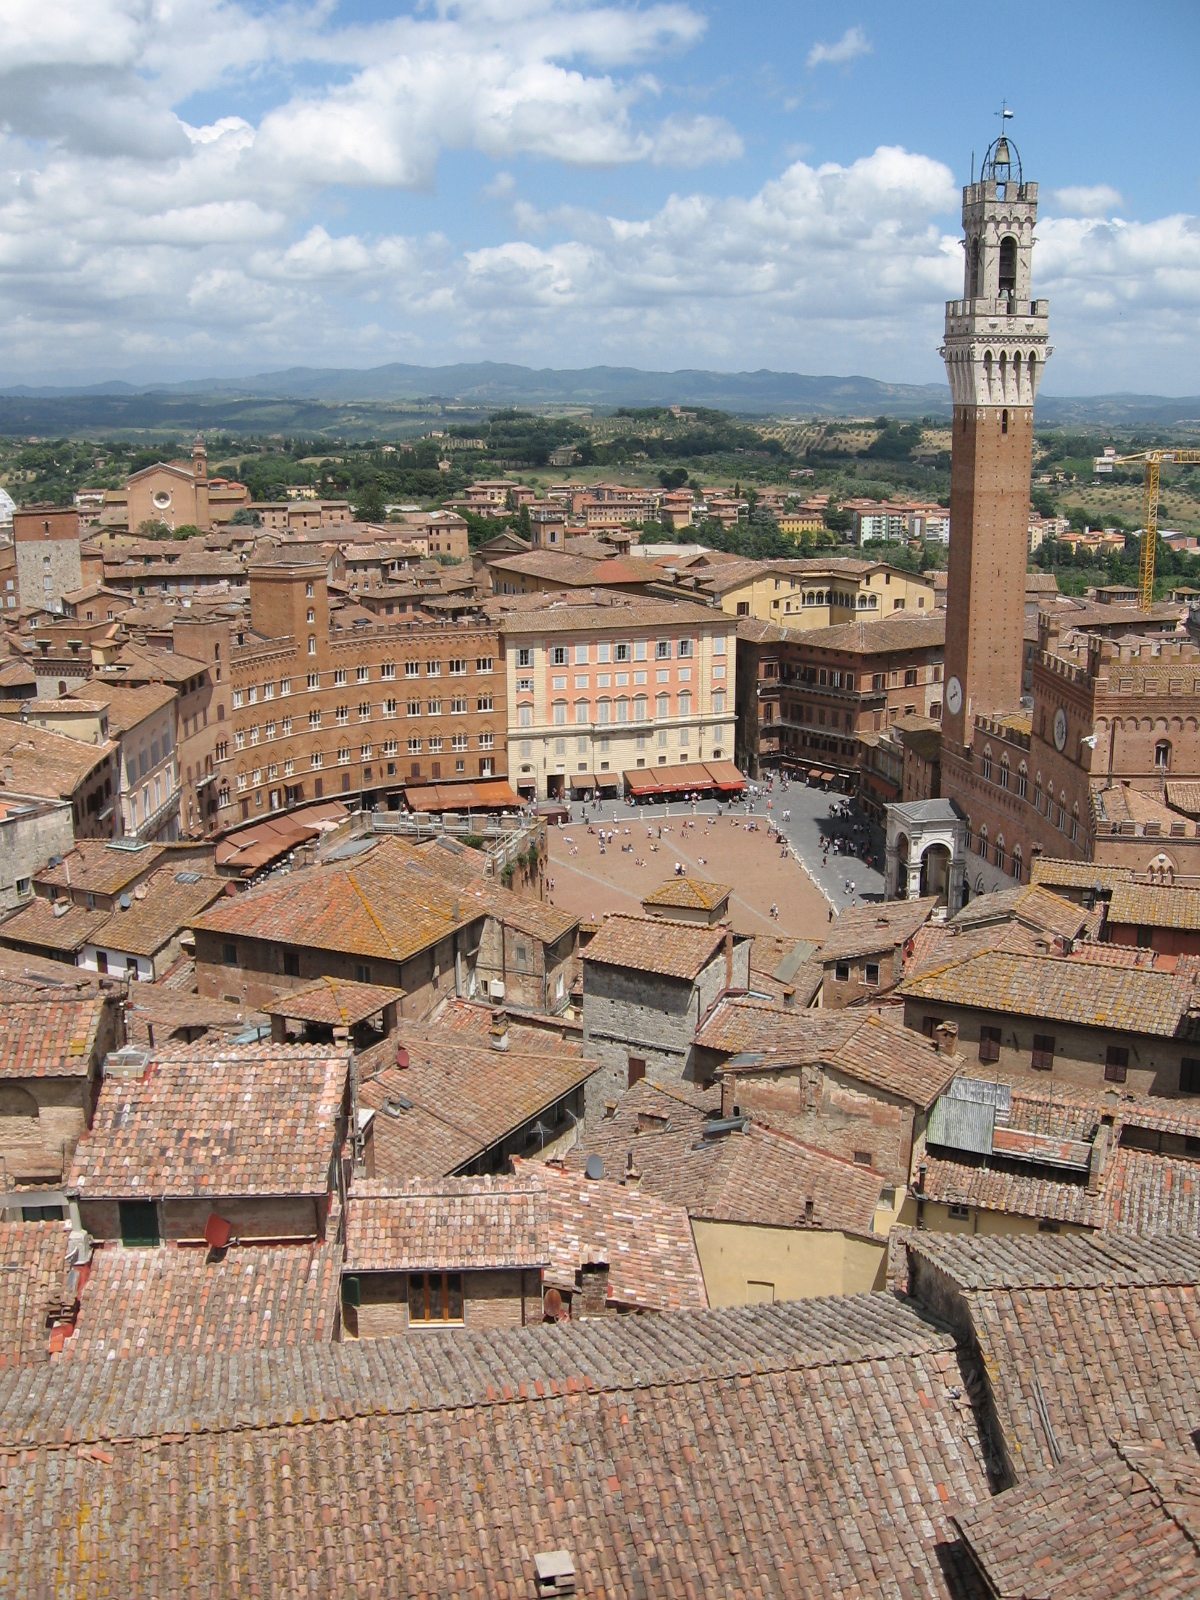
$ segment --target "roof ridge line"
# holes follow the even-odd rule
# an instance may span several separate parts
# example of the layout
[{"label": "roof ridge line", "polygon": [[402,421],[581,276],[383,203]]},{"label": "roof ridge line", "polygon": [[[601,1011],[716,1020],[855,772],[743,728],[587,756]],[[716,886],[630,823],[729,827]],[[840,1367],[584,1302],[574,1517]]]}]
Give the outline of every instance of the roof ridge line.
[{"label": "roof ridge line", "polygon": [[358,896],[364,909],[377,929],[392,957],[399,962],[401,958],[396,954],[396,947],[369,903],[363,889],[359,886],[352,867],[347,869],[347,880]]},{"label": "roof ridge line", "polygon": [[[782,1355],[766,1362],[755,1359],[733,1360],[708,1369],[694,1362],[680,1365],[668,1375],[650,1377],[633,1374],[603,1378],[584,1373],[526,1379],[502,1389],[488,1382],[466,1397],[439,1394],[422,1400],[408,1392],[399,1405],[369,1399],[347,1402],[345,1397],[320,1401],[301,1417],[281,1399],[276,1413],[266,1420],[241,1418],[218,1424],[184,1422],[179,1428],[117,1434],[104,1433],[99,1427],[85,1437],[82,1424],[76,1438],[35,1441],[10,1441],[0,1436],[0,1459],[29,1451],[89,1450],[97,1444],[131,1444],[156,1439],[174,1443],[187,1437],[212,1436],[343,1423],[365,1417],[475,1409],[553,1401],[581,1393],[597,1394],[672,1389],[687,1383],[701,1384],[747,1377],[769,1377],[786,1372],[870,1365],[913,1354],[910,1350],[872,1350],[846,1358],[830,1355],[818,1360],[798,1361]],[[953,1350],[957,1348],[954,1332],[910,1304],[932,1336],[941,1336]],[[310,1414],[323,1407],[327,1415]]]}]

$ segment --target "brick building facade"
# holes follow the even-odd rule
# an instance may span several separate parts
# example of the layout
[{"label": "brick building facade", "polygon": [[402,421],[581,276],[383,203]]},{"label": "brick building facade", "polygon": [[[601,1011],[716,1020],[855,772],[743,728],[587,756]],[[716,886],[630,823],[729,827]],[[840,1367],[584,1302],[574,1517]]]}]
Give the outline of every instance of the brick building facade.
[{"label": "brick building facade", "polygon": [[223,824],[310,799],[346,794],[374,798],[413,782],[466,780],[507,774],[504,654],[497,628],[467,620],[445,626],[418,618],[344,630],[331,628],[326,565],[304,562],[250,568],[250,628],[241,647],[233,647],[229,670],[231,709],[228,751],[218,739],[215,759],[229,763],[220,782],[219,813]]}]

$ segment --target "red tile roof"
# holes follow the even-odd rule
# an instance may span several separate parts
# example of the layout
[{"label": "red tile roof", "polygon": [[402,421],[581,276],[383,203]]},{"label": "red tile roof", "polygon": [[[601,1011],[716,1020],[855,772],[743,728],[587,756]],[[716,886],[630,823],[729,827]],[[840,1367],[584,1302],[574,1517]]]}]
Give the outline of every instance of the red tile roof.
[{"label": "red tile roof", "polygon": [[955,1564],[950,1515],[990,1499],[955,1339],[884,1294],[857,1297],[661,1317],[601,1317],[573,1325],[490,1333],[487,1339],[380,1340],[301,1352],[62,1364],[43,1388],[39,1373],[0,1404],[0,1440],[7,1448],[0,1509],[7,1535],[0,1568],[15,1593],[155,1590],[159,1593],[358,1592],[395,1573],[412,1593],[533,1594],[533,1552],[568,1548],[582,1594],[835,1595],[850,1600],[917,1595],[936,1600],[980,1593]]},{"label": "red tile roof", "polygon": [[70,1225],[67,1221],[18,1222],[0,1222],[0,1369],[39,1364],[49,1361],[49,1325],[56,1314],[68,1315],[76,1297],[67,1260]]},{"label": "red tile roof", "polygon": [[95,1069],[100,1030],[108,1001],[101,996],[59,997],[44,995],[32,999],[8,998],[0,1010],[0,1080],[53,1077],[86,1077]]},{"label": "red tile roof", "polygon": [[543,1268],[550,1260],[545,1186],[535,1177],[446,1178],[398,1185],[387,1181],[356,1179],[346,1202],[346,1272]]},{"label": "red tile roof", "polygon": [[608,916],[599,930],[582,952],[584,962],[630,968],[656,975],[692,981],[721,950],[728,930],[721,924],[714,926],[615,913]]},{"label": "red tile roof", "polygon": [[163,1246],[143,1250],[109,1245],[95,1250],[74,1333],[64,1344],[64,1359],[195,1354],[265,1349],[332,1340],[339,1325],[341,1248],[332,1237],[326,1243],[231,1247],[218,1259],[210,1259],[206,1248]]},{"label": "red tile roof", "polygon": [[405,990],[326,977],[264,1005],[263,1010],[265,1014],[308,1023],[351,1027],[376,1015],[388,1006],[401,1002]]},{"label": "red tile roof", "polygon": [[140,1081],[111,1077],[103,1083],[92,1126],[77,1145],[69,1186],[80,1198],[115,1198],[328,1195],[331,1160],[336,1150],[350,1056],[314,1046],[280,1046],[268,1044],[225,1048],[200,1044],[159,1052]]}]

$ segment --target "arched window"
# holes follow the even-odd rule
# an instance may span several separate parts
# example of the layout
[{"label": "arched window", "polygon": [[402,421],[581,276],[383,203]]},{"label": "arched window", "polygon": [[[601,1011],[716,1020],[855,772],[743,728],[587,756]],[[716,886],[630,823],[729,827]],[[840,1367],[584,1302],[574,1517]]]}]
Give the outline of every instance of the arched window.
[{"label": "arched window", "polygon": [[986,745],[984,750],[983,757],[983,777],[985,781],[990,781],[992,774],[992,753],[990,745]]},{"label": "arched window", "polygon": [[981,292],[980,269],[980,247],[978,239],[974,239],[970,247],[971,255],[970,260],[971,264],[970,279],[970,298],[979,297]]},{"label": "arched window", "polygon": [[1001,758],[999,777],[999,785],[1005,790],[1009,789],[1010,771],[1010,763],[1008,753],[1004,752]]},{"label": "arched window", "polygon": [[1155,749],[1154,762],[1157,771],[1170,771],[1171,744],[1166,740],[1161,740],[1156,743]]},{"label": "arched window", "polygon": [[1015,294],[1017,269],[1017,241],[1014,235],[1006,235],[1001,239],[999,261],[999,291],[1000,295]]},{"label": "arched window", "polygon": [[989,842],[988,826],[985,824],[981,826],[979,837],[979,846],[978,853],[982,860],[986,862],[988,858]]},{"label": "arched window", "polygon": [[1072,842],[1076,842],[1078,838],[1079,826],[1079,808],[1077,802],[1073,808],[1071,835]]},{"label": "arched window", "polygon": [[1022,762],[1018,770],[1017,783],[1018,798],[1025,799],[1027,795],[1027,789],[1028,777],[1026,764]]},{"label": "arched window", "polygon": [[1067,797],[1064,791],[1060,791],[1059,814],[1059,824],[1061,831],[1065,832],[1067,824]]},{"label": "arched window", "polygon": [[1007,434],[1008,430],[1008,420],[1009,416],[1007,408],[1002,411],[1002,434]]},{"label": "arched window", "polygon": [[1012,875],[1018,884],[1022,881],[1023,869],[1023,854],[1020,844],[1014,845],[1012,856]]},{"label": "arched window", "polygon": [[965,838],[966,848],[969,853],[972,849],[972,830],[970,818],[967,817],[965,827]]},{"label": "arched window", "polygon": [[1035,788],[1034,801],[1035,809],[1041,814],[1043,807],[1043,795],[1042,791],[1043,779],[1040,771],[1036,774],[1035,781]]},{"label": "arched window", "polygon": [[1002,833],[996,840],[994,860],[998,870],[1003,871],[1005,866],[1005,847]]}]

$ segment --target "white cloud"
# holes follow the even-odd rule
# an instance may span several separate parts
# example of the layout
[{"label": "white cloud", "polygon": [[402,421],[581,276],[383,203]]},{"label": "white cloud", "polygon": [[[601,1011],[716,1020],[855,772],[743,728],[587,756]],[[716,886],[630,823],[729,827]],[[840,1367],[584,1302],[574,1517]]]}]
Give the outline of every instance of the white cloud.
[{"label": "white cloud", "polygon": [[[599,360],[666,366],[761,366],[938,381],[942,302],[962,286],[955,178],[943,164],[896,146],[843,165],[797,158],[753,193],[722,193],[710,171],[640,210],[632,201],[582,201],[591,191],[570,169],[637,164],[689,170],[739,158],[742,140],[724,119],[670,111],[651,67],[702,36],[704,18],[687,4],[628,6],[576,0],[438,0],[386,21],[345,26],[331,0],[262,7],[231,0],[10,0],[0,78],[0,308],[6,381],[105,375],[116,369],[163,377],[303,362],[367,365],[398,358],[433,362],[481,356],[564,366]],[[1104,186],[1057,191],[1035,255],[1035,291],[1051,298],[1051,388],[1194,390],[1194,352],[1200,337],[1200,221],[1185,215],[1140,224],[1111,220],[1122,199]],[[470,152],[472,200],[417,226],[431,206],[396,192],[434,186],[445,151]],[[860,28],[816,49],[814,64],[850,61],[870,47]]]},{"label": "white cloud", "polygon": [[808,54],[807,63],[810,70],[821,64],[844,65],[862,56],[872,53],[873,48],[862,27],[857,25],[847,29],[840,39],[831,44],[815,43]]},{"label": "white cloud", "polygon": [[1124,209],[1124,200],[1119,191],[1108,185],[1062,187],[1052,192],[1052,202],[1059,211],[1068,215],[1080,217],[1104,217]]}]

